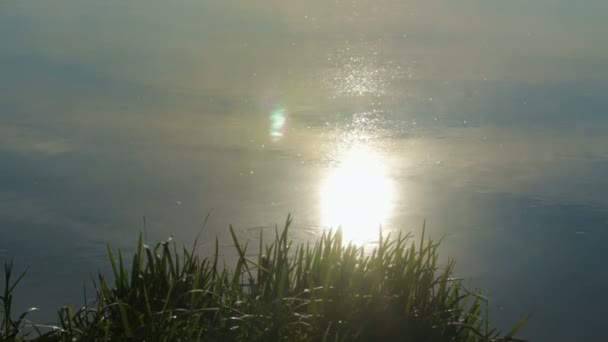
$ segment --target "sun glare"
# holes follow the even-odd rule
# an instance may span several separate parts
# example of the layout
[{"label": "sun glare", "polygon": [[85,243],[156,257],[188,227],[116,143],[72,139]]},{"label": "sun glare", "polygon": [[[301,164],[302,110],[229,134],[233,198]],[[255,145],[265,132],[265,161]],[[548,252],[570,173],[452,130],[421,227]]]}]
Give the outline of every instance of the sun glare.
[{"label": "sun glare", "polygon": [[378,152],[367,146],[356,146],[349,149],[338,157],[339,166],[329,171],[321,185],[320,198],[321,204],[322,226],[327,227],[341,227],[345,241],[352,241],[359,245],[377,239],[380,226],[385,223],[389,218],[395,198],[394,185],[387,174],[386,162]]}]

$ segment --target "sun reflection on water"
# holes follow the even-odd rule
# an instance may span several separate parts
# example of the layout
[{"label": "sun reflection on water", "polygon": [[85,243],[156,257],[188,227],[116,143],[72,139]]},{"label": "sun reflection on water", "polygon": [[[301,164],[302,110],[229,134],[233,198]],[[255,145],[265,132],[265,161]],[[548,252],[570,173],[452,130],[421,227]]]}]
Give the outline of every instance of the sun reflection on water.
[{"label": "sun reflection on water", "polygon": [[391,214],[395,199],[395,186],[387,171],[387,161],[378,151],[367,145],[360,144],[351,147],[339,154],[337,167],[328,171],[320,187],[320,197],[322,224],[325,227],[341,227],[345,241],[351,241],[360,245],[377,239],[380,226],[386,223]]}]

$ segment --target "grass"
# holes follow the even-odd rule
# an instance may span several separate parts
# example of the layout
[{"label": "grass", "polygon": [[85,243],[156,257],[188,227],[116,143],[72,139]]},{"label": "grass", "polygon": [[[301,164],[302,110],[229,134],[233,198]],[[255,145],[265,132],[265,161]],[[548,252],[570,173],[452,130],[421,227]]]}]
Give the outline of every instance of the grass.
[{"label": "grass", "polygon": [[251,259],[249,244],[240,242],[231,226],[230,230],[238,257],[234,266],[227,267],[219,257],[217,239],[212,257],[200,257],[194,244],[192,248],[179,248],[168,240],[150,248],[142,242],[141,235],[129,269],[123,254],[107,249],[113,272],[111,279],[101,274],[93,280],[94,298],[76,311],[64,306],[58,310],[58,323],[54,326],[33,325],[25,320],[27,312],[15,319],[11,318],[12,292],[23,275],[12,283],[12,265],[6,265],[4,294],[0,299],[3,308],[0,341],[326,341],[449,341],[460,342],[519,341],[513,337],[525,322],[525,318],[504,334],[490,327],[486,300],[481,295],[469,291],[453,276],[454,264],[453,259],[441,268],[438,263],[438,244],[422,237],[416,242],[410,234],[384,237],[380,234],[378,246],[368,254],[355,245],[343,243],[340,230],[324,233],[316,243],[296,244],[287,237],[291,220],[288,216],[284,229],[276,231],[270,243],[264,243],[262,233]]}]

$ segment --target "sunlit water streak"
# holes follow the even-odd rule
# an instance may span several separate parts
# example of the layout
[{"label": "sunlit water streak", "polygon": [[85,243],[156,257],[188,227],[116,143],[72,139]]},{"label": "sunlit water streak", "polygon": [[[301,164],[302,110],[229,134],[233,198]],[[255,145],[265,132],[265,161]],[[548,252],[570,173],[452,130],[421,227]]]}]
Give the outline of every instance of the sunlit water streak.
[{"label": "sunlit water streak", "polygon": [[375,51],[359,54],[347,47],[343,49],[338,49],[335,53],[329,54],[328,61],[333,64],[332,71],[323,77],[325,84],[331,89],[330,92],[335,97],[340,97],[345,96],[349,97],[378,96],[384,95],[386,91],[392,74],[396,74],[397,70],[393,70],[392,66],[386,63],[379,63],[377,53]]},{"label": "sunlit water streak", "polygon": [[[330,133],[330,137],[336,144],[329,157],[334,166],[329,169],[321,182],[319,191],[320,201],[321,226],[334,228],[341,227],[345,242],[353,242],[360,245],[377,240],[380,227],[388,223],[395,205],[396,195],[396,187],[387,170],[388,161],[375,144],[379,138],[378,125],[383,118],[374,112],[353,113],[351,122],[337,131]],[[367,56],[358,56],[347,48],[328,58],[338,63],[333,73],[326,78],[326,82],[335,97],[343,97],[380,96],[384,94],[389,80],[387,69],[376,64],[374,54]]]}]

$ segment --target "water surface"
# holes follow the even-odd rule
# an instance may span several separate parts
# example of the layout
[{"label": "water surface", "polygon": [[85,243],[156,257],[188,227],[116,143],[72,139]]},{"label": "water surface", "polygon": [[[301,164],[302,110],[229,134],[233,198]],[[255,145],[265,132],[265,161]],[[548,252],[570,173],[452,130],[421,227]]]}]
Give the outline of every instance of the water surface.
[{"label": "water surface", "polygon": [[14,258],[19,267],[31,266],[20,293],[20,306],[40,306],[39,318],[50,319],[60,304],[82,302],[82,288],[90,273],[106,269],[105,243],[131,250],[145,215],[148,240],[155,241],[174,235],[178,242],[190,243],[209,212],[210,219],[202,234],[207,242],[217,236],[229,248],[227,225],[233,223],[245,238],[256,238],[260,227],[272,228],[291,213],[295,216],[294,238],[302,241],[316,237],[326,227],[342,225],[345,236],[361,245],[376,239],[381,224],[385,231],[419,232],[424,220],[432,237],[445,237],[441,255],[458,259],[458,271],[471,287],[481,287],[492,302],[493,321],[504,329],[528,313],[535,314],[522,335],[536,341],[601,340],[608,276],[602,257],[608,228],[608,135],[608,79],[607,2],[591,0],[581,3],[560,0],[506,1],[258,1],[247,4],[237,1],[6,1],[0,3],[0,259]]}]

